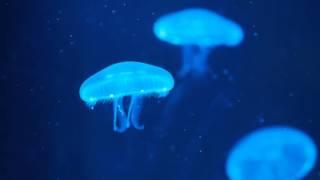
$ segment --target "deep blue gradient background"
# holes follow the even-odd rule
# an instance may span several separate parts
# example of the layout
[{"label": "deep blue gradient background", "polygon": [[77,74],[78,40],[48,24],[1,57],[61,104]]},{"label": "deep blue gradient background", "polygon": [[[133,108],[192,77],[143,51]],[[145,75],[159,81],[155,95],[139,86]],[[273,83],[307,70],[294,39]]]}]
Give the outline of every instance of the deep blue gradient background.
[{"label": "deep blue gradient background", "polygon": [[[173,1],[138,0],[134,1],[114,0],[70,0],[40,1],[0,0],[0,59],[1,104],[0,129],[1,139],[0,180],[28,179],[33,180],[115,180],[119,179],[134,180],[146,179],[221,180],[226,179],[224,167],[228,152],[239,138],[257,128],[272,125],[289,125],[306,131],[320,145],[319,78],[320,42],[319,5],[316,1],[288,0],[251,1],[243,0],[195,0]],[[209,65],[217,77],[209,76],[201,80],[177,80],[176,89],[165,99],[145,98],[141,119],[145,124],[145,131],[130,129],[125,134],[118,134],[112,131],[112,104],[100,104],[91,112],[80,99],[78,91],[81,84],[88,76],[113,63],[123,60],[138,60],[165,68],[174,74],[180,67],[180,48],[163,43],[155,38],[152,31],[153,21],[162,14],[194,6],[208,8],[234,20],[243,26],[246,34],[245,41],[237,48],[219,48],[213,51],[209,58]],[[307,179],[318,179],[320,168],[318,164]]]}]

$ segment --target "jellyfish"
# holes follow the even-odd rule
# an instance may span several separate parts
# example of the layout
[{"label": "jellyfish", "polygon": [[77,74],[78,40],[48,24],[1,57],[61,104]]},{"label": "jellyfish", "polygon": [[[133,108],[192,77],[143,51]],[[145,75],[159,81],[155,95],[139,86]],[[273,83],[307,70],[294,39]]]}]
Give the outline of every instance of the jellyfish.
[{"label": "jellyfish", "polygon": [[[174,86],[174,80],[171,74],[163,68],[139,62],[127,61],[110,65],[93,75],[83,82],[80,88],[80,97],[92,110],[96,103],[101,102],[113,102],[113,129],[117,132],[123,132],[132,125],[135,129],[142,129],[145,127],[139,122],[138,117],[142,107],[142,98],[145,96],[165,97]],[[130,101],[126,113],[124,102],[124,97],[129,97]]]},{"label": "jellyfish", "polygon": [[168,14],[163,16],[156,20],[153,27],[153,31],[156,37],[162,41],[178,46],[182,46],[182,54],[183,64],[178,74],[180,77],[184,77],[189,74],[197,76],[205,74],[207,71],[207,59],[211,50],[218,46],[228,46],[230,47],[238,45],[243,40],[244,36],[243,30],[239,25],[232,21],[211,11],[200,8],[191,8]]},{"label": "jellyfish", "polygon": [[235,145],[229,155],[226,165],[226,173],[231,180],[281,180],[286,179],[295,180],[302,179],[311,171],[315,164],[317,156],[317,149],[315,144],[309,136],[303,132],[297,129],[284,126],[277,126],[260,129],[246,136]]}]

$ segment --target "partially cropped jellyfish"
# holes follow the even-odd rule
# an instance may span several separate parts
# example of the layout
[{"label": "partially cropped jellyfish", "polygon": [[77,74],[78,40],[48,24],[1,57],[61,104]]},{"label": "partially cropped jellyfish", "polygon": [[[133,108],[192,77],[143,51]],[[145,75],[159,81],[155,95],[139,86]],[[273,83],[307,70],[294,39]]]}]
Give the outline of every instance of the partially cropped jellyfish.
[{"label": "partially cropped jellyfish", "polygon": [[248,135],[239,141],[233,148],[228,157],[226,165],[226,173],[231,180],[297,180],[302,179],[311,171],[315,164],[317,157],[317,149],[315,144],[309,136],[300,130],[283,126],[264,128],[256,131]]},{"label": "partially cropped jellyfish", "polygon": [[[174,80],[171,74],[167,71],[159,67],[143,63],[131,61],[125,61],[127,62],[116,63],[101,70],[84,81],[80,88],[80,96],[83,101],[86,102],[89,107],[93,108],[97,102],[112,101],[113,103],[114,118],[113,127],[114,131],[119,132],[123,132],[132,125],[137,129],[142,129],[145,127],[139,123],[138,118],[142,105],[142,98],[145,96],[165,97],[174,86]],[[123,101],[124,97],[131,97],[127,113],[125,110]]]},{"label": "partially cropped jellyfish", "polygon": [[198,8],[192,8],[165,15],[159,18],[154,24],[153,30],[156,37],[165,42],[182,47],[183,61],[182,67],[178,73],[179,76],[183,77],[189,74],[192,74],[197,76],[205,74],[207,70],[207,58],[211,50],[218,46],[236,46],[243,40],[244,34],[242,28],[236,23],[209,10]]}]

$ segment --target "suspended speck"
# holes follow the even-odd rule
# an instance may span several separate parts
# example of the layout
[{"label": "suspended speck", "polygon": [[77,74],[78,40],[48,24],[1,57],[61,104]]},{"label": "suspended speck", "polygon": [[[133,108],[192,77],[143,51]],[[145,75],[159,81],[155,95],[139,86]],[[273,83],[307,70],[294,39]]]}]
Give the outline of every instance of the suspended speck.
[{"label": "suspended speck", "polygon": [[127,32],[127,29],[126,28],[122,28],[119,30],[123,33]]},{"label": "suspended speck", "polygon": [[112,10],[111,13],[114,14],[117,12],[116,10]]},{"label": "suspended speck", "polygon": [[254,32],[253,35],[254,37],[258,37],[259,35],[259,33],[258,32]]},{"label": "suspended speck", "polygon": [[153,160],[154,158],[154,154],[152,153],[148,153],[148,158],[149,160]]},{"label": "suspended speck", "polygon": [[104,25],[104,24],[101,20],[98,24],[100,27]]},{"label": "suspended speck", "polygon": [[184,157],[184,159],[183,160],[187,162],[189,161],[189,158],[188,157]]},{"label": "suspended speck", "polygon": [[223,74],[225,75],[229,75],[229,70],[227,69],[223,69]]},{"label": "suspended speck", "polygon": [[169,148],[171,152],[175,152],[176,148],[175,145],[170,145]]},{"label": "suspended speck", "polygon": [[60,123],[56,121],[54,125],[56,126],[54,127],[58,127],[60,124]]},{"label": "suspended speck", "polygon": [[214,74],[211,75],[211,78],[215,80],[219,79],[218,78],[218,75],[214,73]]},{"label": "suspended speck", "polygon": [[265,123],[265,120],[263,116],[259,116],[258,118],[258,122],[261,124]]},{"label": "suspended speck", "polygon": [[40,134],[36,131],[31,134],[34,134],[32,135],[36,137]]},{"label": "suspended speck", "polygon": [[8,79],[7,75],[3,74],[2,76],[1,74],[1,80],[7,80]]}]

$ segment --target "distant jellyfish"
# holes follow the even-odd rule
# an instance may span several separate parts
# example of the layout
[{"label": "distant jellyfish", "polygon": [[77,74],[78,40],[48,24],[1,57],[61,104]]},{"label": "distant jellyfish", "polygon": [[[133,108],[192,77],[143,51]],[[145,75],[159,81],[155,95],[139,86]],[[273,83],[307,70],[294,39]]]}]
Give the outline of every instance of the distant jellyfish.
[{"label": "distant jellyfish", "polygon": [[226,173],[231,180],[297,180],[302,179],[311,171],[315,164],[317,157],[317,149],[315,144],[309,136],[300,130],[288,127],[280,126],[276,126],[278,127],[264,128],[256,131],[248,135],[238,142],[229,155],[226,165]]},{"label": "distant jellyfish", "polygon": [[207,58],[211,49],[213,49],[218,46],[236,46],[243,40],[244,34],[242,28],[234,22],[209,10],[198,8],[192,8],[165,15],[159,18],[154,24],[153,30],[156,37],[161,40],[168,43],[179,46],[182,46],[183,62],[182,67],[178,73],[179,76],[183,77],[189,74],[197,76],[205,74],[207,70]]},{"label": "distant jellyfish", "polygon": [[[113,102],[114,120],[113,130],[117,132],[124,132],[131,125],[137,129],[142,129],[145,127],[139,123],[138,118],[142,105],[142,96],[152,96],[163,97],[167,95],[174,85],[174,80],[171,74],[167,71],[159,67],[139,62],[128,61],[126,62],[116,63],[101,70],[84,81],[80,88],[80,96],[83,101],[86,102],[89,107],[93,108],[97,102],[111,101]],[[124,103],[123,101],[124,97],[130,97],[131,102],[130,102],[127,113],[125,112]]]}]

